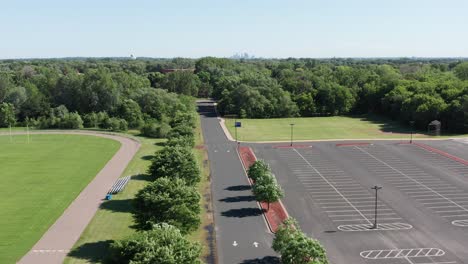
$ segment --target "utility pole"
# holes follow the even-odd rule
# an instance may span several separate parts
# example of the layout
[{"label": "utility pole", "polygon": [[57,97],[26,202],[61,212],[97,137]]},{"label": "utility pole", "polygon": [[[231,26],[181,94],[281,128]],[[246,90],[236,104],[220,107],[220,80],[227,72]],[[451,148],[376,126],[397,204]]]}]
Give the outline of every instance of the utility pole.
[{"label": "utility pole", "polygon": [[413,135],[414,125],[415,121],[410,121],[411,130],[410,143],[411,145],[413,140]]},{"label": "utility pole", "polygon": [[376,186],[375,186],[371,188],[375,190],[375,211],[374,224],[372,228],[373,229],[377,229],[377,213],[378,209],[377,211],[378,195],[378,190],[382,189],[382,187]]},{"label": "utility pole", "polygon": [[291,134],[290,132],[291,136],[290,145],[292,148],[293,144],[293,131],[294,123],[292,123],[290,124],[291,128]]}]

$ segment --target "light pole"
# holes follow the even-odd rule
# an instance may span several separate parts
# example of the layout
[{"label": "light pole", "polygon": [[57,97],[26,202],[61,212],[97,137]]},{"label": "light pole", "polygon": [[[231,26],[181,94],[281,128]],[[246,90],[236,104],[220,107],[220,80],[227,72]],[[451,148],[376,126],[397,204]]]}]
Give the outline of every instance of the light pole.
[{"label": "light pole", "polygon": [[294,123],[292,123],[290,124],[291,128],[291,137],[290,146],[293,146],[293,131]]},{"label": "light pole", "polygon": [[378,190],[382,189],[382,187],[376,186],[375,186],[371,188],[375,190],[375,211],[374,224],[372,228],[375,229],[377,229],[377,210],[378,194]]},{"label": "light pole", "polygon": [[414,125],[415,121],[410,121],[411,130],[410,139],[410,145],[412,143],[413,139],[413,135]]}]

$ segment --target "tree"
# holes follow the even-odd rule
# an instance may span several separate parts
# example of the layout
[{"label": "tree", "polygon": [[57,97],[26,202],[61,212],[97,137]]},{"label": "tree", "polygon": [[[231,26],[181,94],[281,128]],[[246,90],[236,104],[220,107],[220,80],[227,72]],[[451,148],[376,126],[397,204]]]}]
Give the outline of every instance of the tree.
[{"label": "tree", "polygon": [[144,229],[150,229],[155,224],[165,222],[175,226],[180,229],[182,233],[186,234],[197,229],[200,223],[200,208],[199,204],[200,200],[200,196],[195,187],[187,186],[183,179],[179,179],[159,178],[138,192],[134,201],[134,217],[139,228]]},{"label": "tree", "polygon": [[300,229],[296,220],[292,218],[287,218],[280,226],[275,234],[272,246],[273,250],[277,252],[281,255],[281,262],[286,264],[328,264],[328,260],[324,249],[320,242],[306,236]]},{"label": "tree", "polygon": [[194,185],[199,182],[201,178],[199,168],[194,155],[191,149],[189,148],[178,146],[168,146],[157,152],[156,153],[153,159],[149,169],[149,173],[153,178],[157,179],[162,177],[166,177],[174,179],[179,178],[184,179],[186,183],[190,185]]},{"label": "tree", "polygon": [[255,181],[259,178],[269,173],[270,169],[268,164],[262,160],[256,160],[249,168],[248,173],[248,177]]},{"label": "tree", "polygon": [[15,109],[13,105],[14,104],[7,103],[5,102],[0,104],[0,127],[9,127],[14,126],[16,122]]},{"label": "tree", "polygon": [[149,231],[139,232],[125,239],[113,242],[110,247],[110,262],[116,264],[151,264],[155,263],[162,264],[176,264],[185,263],[202,264],[199,258],[201,254],[201,246],[197,243],[192,242],[182,235],[180,231],[173,226],[166,224],[159,224]]},{"label": "tree", "polygon": [[468,80],[468,62],[465,62],[458,64],[454,69],[455,74],[459,79],[464,80]]},{"label": "tree", "polygon": [[200,85],[200,81],[197,75],[189,71],[182,70],[180,71],[175,71],[167,74],[162,87],[170,92],[173,92],[186,95],[197,96],[198,94],[198,90]]},{"label": "tree", "polygon": [[267,212],[269,209],[271,203],[276,202],[284,196],[284,192],[283,191],[276,181],[276,179],[269,173],[261,177],[256,180],[253,186],[253,193],[257,201],[266,202],[268,205]]},{"label": "tree", "polygon": [[140,107],[136,102],[131,99],[124,99],[117,108],[116,112],[117,116],[127,121],[129,127],[132,128],[138,128],[142,126],[143,124],[143,116]]},{"label": "tree", "polygon": [[162,122],[160,123],[155,122],[157,121],[152,121],[150,120],[145,123],[141,129],[141,133],[145,136],[155,138],[165,138],[168,134],[170,132],[171,128],[168,124]]}]

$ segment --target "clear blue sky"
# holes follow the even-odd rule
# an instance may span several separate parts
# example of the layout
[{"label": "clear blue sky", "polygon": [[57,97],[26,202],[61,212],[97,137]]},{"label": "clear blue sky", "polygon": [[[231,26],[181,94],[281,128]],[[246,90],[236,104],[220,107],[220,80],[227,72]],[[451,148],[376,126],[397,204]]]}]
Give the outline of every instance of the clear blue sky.
[{"label": "clear blue sky", "polygon": [[468,56],[468,1],[464,0],[263,0],[164,0],[126,0],[81,0],[77,1],[59,0],[0,0],[0,58],[89,56],[93,57],[129,55],[155,57],[194,57],[211,56],[228,57],[238,52],[245,52],[260,57],[391,57],[412,56],[431,57]]}]

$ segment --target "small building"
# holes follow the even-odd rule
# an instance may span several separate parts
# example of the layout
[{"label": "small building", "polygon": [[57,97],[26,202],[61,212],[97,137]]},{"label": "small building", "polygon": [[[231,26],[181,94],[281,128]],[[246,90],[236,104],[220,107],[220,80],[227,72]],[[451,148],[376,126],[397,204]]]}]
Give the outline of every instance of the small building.
[{"label": "small building", "polygon": [[429,134],[438,136],[440,135],[441,127],[441,122],[437,120],[432,120],[428,125],[428,132]]}]

